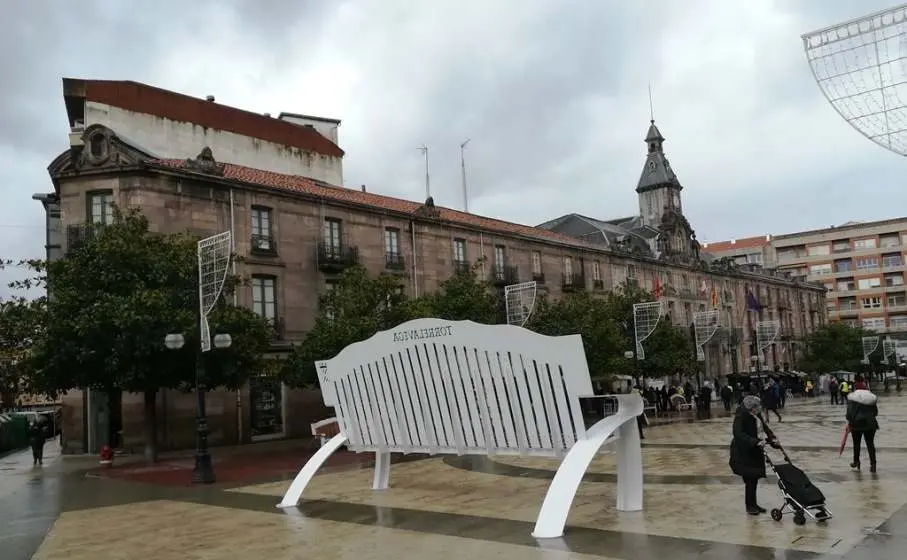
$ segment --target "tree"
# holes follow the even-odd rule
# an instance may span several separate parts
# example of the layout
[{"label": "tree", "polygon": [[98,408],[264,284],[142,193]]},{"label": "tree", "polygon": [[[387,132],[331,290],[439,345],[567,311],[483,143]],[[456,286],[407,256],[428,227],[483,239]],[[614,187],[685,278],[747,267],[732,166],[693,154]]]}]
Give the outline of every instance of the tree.
[{"label": "tree", "polygon": [[695,359],[693,342],[688,329],[674,325],[665,319],[660,321],[655,330],[644,342],[645,352],[645,360],[639,361],[638,366],[641,374],[652,377],[666,375],[678,375],[683,376],[695,374],[699,367]]},{"label": "tree", "polygon": [[305,387],[317,383],[317,375],[314,365],[315,361],[333,357],[349,344],[369,338],[379,331],[386,330],[406,320],[411,312],[401,288],[401,279],[395,276],[385,275],[371,277],[366,269],[361,267],[353,267],[344,271],[334,289],[320,298],[320,310],[313,327],[301,344],[293,348],[281,369],[282,381],[293,387]]},{"label": "tree", "polygon": [[527,327],[536,332],[551,336],[581,334],[587,362],[592,377],[606,377],[625,367],[623,353],[628,347],[626,336],[621,330],[621,325],[614,320],[614,309],[608,300],[585,292],[578,292],[554,301],[543,298],[536,302],[536,308]]},{"label": "tree", "polygon": [[483,261],[480,259],[469,269],[456,273],[441,283],[438,291],[410,301],[408,307],[408,315],[410,319],[425,317],[433,317],[452,321],[467,320],[485,324],[500,323],[503,316],[503,299],[498,291],[493,290],[487,282],[480,280],[479,274]]},{"label": "tree", "polygon": [[28,368],[28,360],[39,334],[42,323],[41,318],[44,307],[44,297],[32,301],[22,298],[14,298],[0,301],[0,410],[15,407],[18,395],[27,389],[26,383]]},{"label": "tree", "polygon": [[[150,462],[157,459],[155,400],[159,389],[187,390],[195,386],[195,364],[199,346],[196,238],[183,234],[158,234],[150,232],[148,220],[136,211],[116,212],[113,225],[87,226],[84,243],[70,251],[65,258],[47,263],[45,282],[49,291],[45,328],[30,361],[33,371],[31,385],[37,391],[53,395],[79,387],[106,391],[117,389],[144,395],[145,456]],[[229,333],[234,341],[230,348],[213,351],[204,356],[205,376],[203,383],[208,389],[219,387],[238,389],[261,364],[272,334],[269,324],[251,311],[220,302],[209,318],[212,333]],[[181,350],[167,350],[162,341],[168,333],[182,333],[187,341]]]},{"label": "tree", "polygon": [[[866,367],[862,362],[863,357],[862,338],[866,336],[878,336],[860,327],[854,327],[842,322],[830,322],[806,335],[804,349],[797,366],[802,371],[821,374],[841,370],[856,372],[864,371]],[[881,352],[874,352],[871,359],[877,366],[880,362]]]}]

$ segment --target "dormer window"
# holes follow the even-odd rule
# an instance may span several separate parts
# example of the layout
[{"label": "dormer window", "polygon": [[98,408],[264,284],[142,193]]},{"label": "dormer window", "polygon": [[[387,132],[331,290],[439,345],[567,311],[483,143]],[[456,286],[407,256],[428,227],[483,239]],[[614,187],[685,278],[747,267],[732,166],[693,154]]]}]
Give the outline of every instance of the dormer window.
[{"label": "dormer window", "polygon": [[96,133],[91,136],[89,140],[89,153],[94,158],[101,158],[105,155],[106,149],[106,144],[104,135],[100,133]]}]

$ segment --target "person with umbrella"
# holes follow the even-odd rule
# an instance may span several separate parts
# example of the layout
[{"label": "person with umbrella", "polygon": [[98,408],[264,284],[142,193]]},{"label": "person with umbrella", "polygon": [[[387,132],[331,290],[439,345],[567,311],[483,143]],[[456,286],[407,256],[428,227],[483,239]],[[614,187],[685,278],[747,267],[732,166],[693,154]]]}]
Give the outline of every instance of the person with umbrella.
[{"label": "person with umbrella", "polygon": [[[875,442],[874,443],[875,434],[879,427],[877,419],[878,413],[877,396],[867,389],[856,389],[848,395],[846,418],[853,443],[853,462],[849,465],[854,469],[860,470],[861,441],[865,440],[870,462],[870,473],[876,473],[877,466]],[[857,376],[856,383],[862,383],[862,377]]]},{"label": "person with umbrella", "polygon": [[47,436],[46,421],[44,417],[39,415],[36,420],[30,423],[27,430],[32,451],[33,457],[33,466],[43,465],[43,451]]}]

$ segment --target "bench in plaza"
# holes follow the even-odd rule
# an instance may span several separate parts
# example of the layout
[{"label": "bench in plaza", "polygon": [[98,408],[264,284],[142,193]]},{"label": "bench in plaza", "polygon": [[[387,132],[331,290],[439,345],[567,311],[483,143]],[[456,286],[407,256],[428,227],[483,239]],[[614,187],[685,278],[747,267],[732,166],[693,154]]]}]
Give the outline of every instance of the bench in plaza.
[{"label": "bench in plaza", "polygon": [[641,449],[636,417],[643,412],[643,401],[638,395],[616,395],[617,411],[586,428],[580,398],[595,397],[580,335],[549,337],[512,325],[485,325],[467,321],[417,319],[348,346],[334,358],[316,363],[324,403],[335,410],[339,430],[308,460],[290,486],[278,507],[297,507],[307,485],[324,462],[343,444],[354,452],[375,452],[373,490],[388,489],[391,453],[411,453],[471,455],[510,455],[563,458],[544,499],[532,535],[538,538],[560,537],[578,487],[592,459],[606,443],[612,444],[617,456],[617,510],[640,511],[643,503],[643,479]]}]

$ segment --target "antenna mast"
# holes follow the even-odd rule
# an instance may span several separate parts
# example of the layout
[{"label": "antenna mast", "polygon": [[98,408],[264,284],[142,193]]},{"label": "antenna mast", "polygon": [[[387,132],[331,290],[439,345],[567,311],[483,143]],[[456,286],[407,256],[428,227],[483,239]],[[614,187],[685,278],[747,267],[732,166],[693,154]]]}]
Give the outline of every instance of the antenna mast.
[{"label": "antenna mast", "polygon": [[425,178],[426,200],[431,197],[430,190],[429,158],[428,149],[427,145],[423,145],[418,148],[422,153],[424,157],[425,163]]},{"label": "antenna mast", "polygon": [[460,144],[461,174],[463,201],[464,212],[468,212],[468,201],[467,180],[466,175],[465,152],[465,148],[471,139],[467,139]]},{"label": "antenna mast", "polygon": [[654,122],[654,107],[652,93],[651,83],[649,83],[648,87],[648,91],[650,110],[650,120],[653,124]]}]

